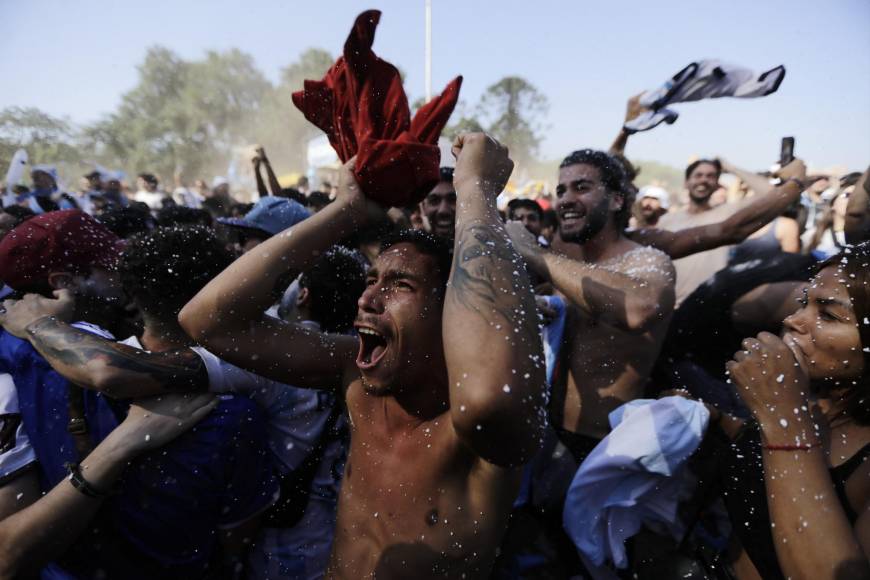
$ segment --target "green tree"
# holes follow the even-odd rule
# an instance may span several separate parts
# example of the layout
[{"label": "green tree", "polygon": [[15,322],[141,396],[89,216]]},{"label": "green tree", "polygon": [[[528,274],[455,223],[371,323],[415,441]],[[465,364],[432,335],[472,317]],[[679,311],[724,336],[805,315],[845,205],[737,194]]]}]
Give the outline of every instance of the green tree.
[{"label": "green tree", "polygon": [[265,96],[272,88],[261,72],[256,68],[251,57],[235,49],[223,53],[209,52],[203,60],[186,62],[166,48],[154,47],[149,50],[143,63],[139,68],[139,81],[136,87],[124,95],[117,111],[85,130],[85,138],[100,159],[107,163],[121,165],[129,172],[150,171],[167,177],[180,168],[188,178],[222,170],[227,165],[233,147],[253,142],[255,134],[254,122]]},{"label": "green tree", "polygon": [[509,147],[512,157],[520,166],[525,165],[533,160],[541,140],[543,128],[542,119],[548,108],[547,98],[530,83],[521,77],[508,76],[488,87],[482,96],[478,108],[479,116],[484,122],[488,132],[501,142]]},{"label": "green tree", "polygon": [[292,93],[303,89],[304,80],[320,80],[334,62],[334,58],[327,52],[321,49],[311,48],[301,54],[298,60],[285,67],[282,71],[280,84],[269,92],[264,99],[255,124],[257,139],[266,149],[272,163],[279,174],[292,171],[301,172],[305,170],[307,165],[307,144],[309,140],[319,134],[320,130],[310,123],[292,103]]},{"label": "green tree", "polygon": [[80,159],[80,153],[76,141],[77,129],[69,120],[55,117],[36,108],[9,107],[0,111],[0,169],[4,174],[11,159],[17,149],[24,148],[28,153],[31,163],[77,163]]}]

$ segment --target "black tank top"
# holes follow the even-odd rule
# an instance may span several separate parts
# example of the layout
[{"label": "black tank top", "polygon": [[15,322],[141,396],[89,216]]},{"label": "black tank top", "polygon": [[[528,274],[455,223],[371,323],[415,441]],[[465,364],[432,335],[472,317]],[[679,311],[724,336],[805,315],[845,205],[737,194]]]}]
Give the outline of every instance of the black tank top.
[{"label": "black tank top", "polygon": [[[740,539],[743,546],[762,578],[769,579],[785,579],[777,559],[771,528],[764,479],[760,434],[757,425],[751,423],[730,446],[725,458],[726,465],[723,495],[734,531]],[[849,503],[845,491],[845,482],[870,455],[870,442],[847,461],[829,470],[837,495],[850,523],[854,525],[858,515]]]}]

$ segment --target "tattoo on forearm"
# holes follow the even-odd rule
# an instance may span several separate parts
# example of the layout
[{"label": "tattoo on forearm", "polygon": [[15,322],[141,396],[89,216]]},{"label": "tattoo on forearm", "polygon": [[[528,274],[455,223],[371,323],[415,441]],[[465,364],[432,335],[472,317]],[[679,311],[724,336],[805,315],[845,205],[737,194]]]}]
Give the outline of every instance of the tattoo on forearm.
[{"label": "tattoo on forearm", "polygon": [[530,284],[522,263],[507,241],[506,234],[499,231],[492,225],[476,223],[463,227],[457,234],[459,243],[455,256],[451,283],[453,291],[450,295],[455,303],[476,312],[485,319],[492,321],[493,315],[513,324],[534,320],[535,308],[530,290]]},{"label": "tattoo on forearm", "polygon": [[68,377],[70,370],[79,374],[79,380],[86,378],[88,361],[100,360],[106,365],[122,371],[124,379],[131,382],[158,386],[167,391],[206,390],[208,383],[207,373],[202,360],[195,352],[188,348],[161,353],[149,353],[78,330],[53,318],[47,318],[28,328],[32,344],[47,360],[54,367],[65,367],[63,374]]}]

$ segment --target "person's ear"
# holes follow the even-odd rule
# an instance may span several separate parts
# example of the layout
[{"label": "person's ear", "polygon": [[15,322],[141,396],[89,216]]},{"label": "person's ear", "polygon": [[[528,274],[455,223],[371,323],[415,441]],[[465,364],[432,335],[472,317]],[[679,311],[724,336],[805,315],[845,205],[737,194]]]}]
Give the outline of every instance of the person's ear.
[{"label": "person's ear", "polygon": [[304,287],[300,287],[297,297],[296,302],[296,308],[306,307],[310,300],[310,294],[308,289]]},{"label": "person's ear", "polygon": [[619,211],[623,209],[626,199],[625,195],[621,193],[616,193],[611,196],[610,203],[610,211]]},{"label": "person's ear", "polygon": [[67,289],[73,290],[75,285],[73,274],[69,272],[53,272],[48,275],[48,283],[52,290]]}]

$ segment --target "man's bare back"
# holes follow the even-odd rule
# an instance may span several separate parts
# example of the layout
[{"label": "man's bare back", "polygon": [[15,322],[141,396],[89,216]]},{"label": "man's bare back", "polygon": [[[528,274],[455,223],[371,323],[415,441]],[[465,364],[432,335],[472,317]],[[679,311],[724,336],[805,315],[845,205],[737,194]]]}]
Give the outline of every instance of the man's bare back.
[{"label": "man's bare back", "polygon": [[[360,381],[354,381],[347,392],[348,411],[351,417],[351,446],[340,496],[336,533],[328,576],[339,578],[402,578],[411,575],[422,578],[474,578],[486,575],[491,567],[519,482],[519,470],[502,468],[481,459],[459,440],[448,412],[433,419],[408,422],[408,416],[393,398],[374,399],[365,394]],[[402,425],[392,430],[388,425],[397,418]]]}]

